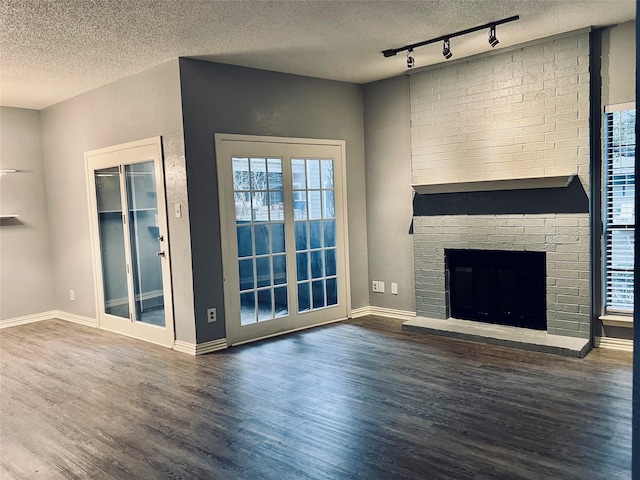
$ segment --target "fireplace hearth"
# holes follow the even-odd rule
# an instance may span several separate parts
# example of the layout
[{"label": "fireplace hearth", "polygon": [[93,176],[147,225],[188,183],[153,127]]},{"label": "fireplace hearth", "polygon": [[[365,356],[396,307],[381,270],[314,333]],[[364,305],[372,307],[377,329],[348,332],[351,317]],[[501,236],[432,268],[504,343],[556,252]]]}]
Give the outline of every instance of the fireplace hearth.
[{"label": "fireplace hearth", "polygon": [[546,252],[446,249],[445,254],[448,288],[448,302],[450,316],[457,319],[462,319],[541,330],[547,330],[546,307]]}]

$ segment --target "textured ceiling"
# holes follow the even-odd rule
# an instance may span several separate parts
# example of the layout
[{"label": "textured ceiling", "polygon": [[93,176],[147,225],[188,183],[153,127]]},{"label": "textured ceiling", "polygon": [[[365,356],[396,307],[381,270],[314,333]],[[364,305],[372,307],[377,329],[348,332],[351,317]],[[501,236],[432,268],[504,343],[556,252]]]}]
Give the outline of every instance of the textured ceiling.
[{"label": "textured ceiling", "polygon": [[[330,79],[362,83],[398,75],[405,70],[405,55],[384,58],[380,51],[400,47],[514,15],[520,15],[520,21],[498,26],[499,48],[589,26],[605,26],[635,19],[635,0],[450,0],[402,1],[255,1],[175,0],[0,0],[0,105],[40,109],[181,56]],[[489,50],[486,32],[478,32],[451,40],[454,59]],[[443,61],[440,43],[415,49],[416,67]]]}]

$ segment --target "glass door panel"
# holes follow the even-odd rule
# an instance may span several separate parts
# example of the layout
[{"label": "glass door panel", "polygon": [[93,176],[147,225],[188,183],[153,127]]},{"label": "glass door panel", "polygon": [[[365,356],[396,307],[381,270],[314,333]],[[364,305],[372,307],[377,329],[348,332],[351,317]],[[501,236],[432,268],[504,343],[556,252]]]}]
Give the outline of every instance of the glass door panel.
[{"label": "glass door panel", "polygon": [[148,139],[85,153],[89,193],[97,213],[91,220],[98,311],[98,321],[101,328],[170,347],[174,345],[171,278],[161,141],[160,137]]},{"label": "glass door panel", "polygon": [[95,170],[94,175],[98,220],[98,229],[103,281],[103,297],[104,313],[128,319],[130,318],[127,278],[125,245],[124,238],[123,213],[119,169],[118,166]]},{"label": "glass door panel", "polygon": [[127,194],[129,229],[129,237],[131,248],[134,302],[135,312],[134,320],[161,327],[165,327],[165,312],[161,257],[165,255],[161,248],[158,221],[158,212],[156,182],[153,160],[147,162],[125,165],[126,188]]},{"label": "glass door panel", "polygon": [[304,313],[338,304],[338,284],[337,271],[335,202],[334,179],[334,161],[330,159],[300,159],[292,158],[292,184],[294,200],[294,228],[295,234],[298,301],[298,313]]},{"label": "glass door panel", "polygon": [[284,210],[283,171],[283,158],[232,157],[233,194],[236,229],[237,255],[236,259],[239,279],[240,311],[240,324],[243,326],[287,316],[289,314]]}]

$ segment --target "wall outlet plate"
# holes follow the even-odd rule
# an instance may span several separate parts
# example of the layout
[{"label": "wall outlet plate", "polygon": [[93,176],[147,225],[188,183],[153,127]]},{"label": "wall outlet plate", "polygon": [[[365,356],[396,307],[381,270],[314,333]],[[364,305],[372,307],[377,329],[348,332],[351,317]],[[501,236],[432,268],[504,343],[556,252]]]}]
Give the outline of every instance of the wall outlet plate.
[{"label": "wall outlet plate", "polygon": [[372,291],[374,292],[378,292],[379,285],[377,281],[372,281]]},{"label": "wall outlet plate", "polygon": [[216,322],[216,308],[209,308],[211,309],[207,309],[207,319],[208,323],[212,323]]}]

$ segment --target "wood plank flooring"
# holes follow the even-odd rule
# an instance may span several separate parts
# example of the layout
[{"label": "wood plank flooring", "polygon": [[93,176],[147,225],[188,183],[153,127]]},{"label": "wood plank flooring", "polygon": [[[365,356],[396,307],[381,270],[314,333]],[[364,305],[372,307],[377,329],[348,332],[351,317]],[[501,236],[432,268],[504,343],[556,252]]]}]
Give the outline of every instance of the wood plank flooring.
[{"label": "wood plank flooring", "polygon": [[193,357],[106,332],[55,320],[5,329],[0,332],[0,479],[356,479],[631,479],[631,355],[599,350],[580,360],[403,332],[398,321],[373,317],[365,317],[198,357]]}]

